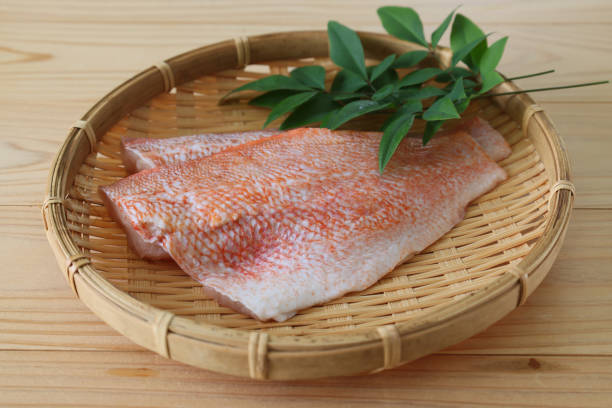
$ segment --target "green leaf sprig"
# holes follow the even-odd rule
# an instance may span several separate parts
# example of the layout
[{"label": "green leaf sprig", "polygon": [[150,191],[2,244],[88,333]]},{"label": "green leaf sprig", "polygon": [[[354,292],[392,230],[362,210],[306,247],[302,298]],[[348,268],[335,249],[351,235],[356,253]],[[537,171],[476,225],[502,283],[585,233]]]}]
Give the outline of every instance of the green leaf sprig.
[{"label": "green leaf sprig", "polygon": [[[505,80],[496,70],[505,49],[508,37],[504,37],[488,45],[488,35],[467,17],[453,10],[431,34],[430,41],[426,40],[422,22],[417,12],[411,8],[389,6],[378,8],[377,13],[383,26],[390,35],[415,44],[424,48],[399,55],[389,55],[375,66],[366,66],[363,47],[357,32],[335,21],[328,21],[329,58],[340,68],[328,91],[325,87],[325,69],[320,66],[306,66],[294,69],[289,76],[271,75],[236,88],[228,94],[249,90],[265,92],[250,100],[249,104],[272,109],[263,127],[282,116],[287,115],[280,126],[281,130],[316,124],[331,129],[336,129],[352,119],[375,112],[389,113],[389,117],[381,129],[383,133],[379,149],[379,169],[381,174],[402,140],[408,133],[417,118],[426,122],[422,142],[426,145],[447,120],[459,118],[473,99],[491,95],[490,91]],[[449,66],[443,66],[435,51],[441,38],[450,25],[450,39],[451,57]],[[518,93],[602,84],[608,80],[593,83],[511,92]],[[440,67],[422,67],[418,65],[429,56],[437,59]],[[508,79],[519,79],[554,72],[550,70]],[[397,70],[407,68],[413,70],[400,78]]]}]

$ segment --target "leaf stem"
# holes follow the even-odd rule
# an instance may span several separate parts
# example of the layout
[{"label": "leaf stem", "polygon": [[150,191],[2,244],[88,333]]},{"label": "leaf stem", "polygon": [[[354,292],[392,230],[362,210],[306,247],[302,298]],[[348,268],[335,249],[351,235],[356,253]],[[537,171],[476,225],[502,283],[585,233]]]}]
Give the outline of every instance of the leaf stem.
[{"label": "leaf stem", "polygon": [[377,91],[375,87],[373,85],[369,78],[367,79],[366,80],[367,84],[371,89],[371,90],[375,92]]},{"label": "leaf stem", "polygon": [[508,78],[505,80],[515,80],[533,77],[544,75],[555,72],[554,68],[550,70],[544,71],[536,73],[525,75]]},{"label": "leaf stem", "polygon": [[553,90],[567,89],[572,88],[592,86],[597,85],[606,84],[611,81],[601,81],[579,84],[562,86],[543,88],[539,88],[508,92],[497,93],[491,94],[486,94],[480,95],[475,97],[475,99],[480,98],[494,96],[499,96],[519,94],[531,92],[537,92]]}]

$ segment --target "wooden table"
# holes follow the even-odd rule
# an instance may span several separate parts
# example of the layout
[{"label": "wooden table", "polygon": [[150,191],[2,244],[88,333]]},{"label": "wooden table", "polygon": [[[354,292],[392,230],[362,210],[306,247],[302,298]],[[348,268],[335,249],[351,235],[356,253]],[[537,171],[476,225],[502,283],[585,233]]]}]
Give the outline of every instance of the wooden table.
[{"label": "wooden table", "polygon": [[[612,164],[612,86],[608,86],[535,94],[536,100],[549,112],[566,142],[574,167],[574,180],[578,191],[573,216],[563,251],[546,280],[525,305],[483,333],[438,354],[378,375],[312,381],[263,383],[211,373],[172,362],[139,347],[114,331],[76,300],[57,267],[44,235],[40,211],[49,165],[72,123],[111,88],[153,63],[195,47],[233,37],[274,31],[323,28],[330,17],[360,30],[382,31],[375,10],[386,1],[315,1],[289,2],[265,1],[217,2],[213,1],[147,2],[59,0],[28,4],[22,0],[3,0],[0,6],[0,260],[0,406],[130,406],[264,406],[268,407],[313,406],[499,406],[612,407]],[[556,68],[557,74],[519,82],[525,88],[612,78],[612,4],[608,1],[534,1],[521,3],[496,1],[466,3],[461,10],[487,30],[511,36],[500,70],[512,76]],[[424,18],[426,32],[431,32],[458,1],[412,2]]]}]

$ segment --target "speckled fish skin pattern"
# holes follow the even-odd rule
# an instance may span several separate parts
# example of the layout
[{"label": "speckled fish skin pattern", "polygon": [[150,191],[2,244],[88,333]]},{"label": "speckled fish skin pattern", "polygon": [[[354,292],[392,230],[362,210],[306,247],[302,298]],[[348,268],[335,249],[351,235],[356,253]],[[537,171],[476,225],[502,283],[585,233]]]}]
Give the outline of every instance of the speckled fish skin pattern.
[{"label": "speckled fish skin pattern", "polygon": [[184,161],[202,158],[241,144],[277,134],[278,130],[268,130],[264,131],[258,131],[227,133],[210,133],[161,139],[124,137],[121,141],[122,158],[128,172],[132,173],[163,165],[178,163]]},{"label": "speckled fish skin pattern", "polygon": [[[264,131],[256,131],[219,134],[215,133],[185,136],[162,139],[124,137],[121,143],[122,157],[128,171],[132,173],[159,166],[205,157],[231,147],[277,134],[279,130],[268,130]],[[473,118],[461,121],[453,131],[462,130],[468,132],[493,160],[498,161],[508,156],[512,150],[501,134],[486,121],[477,116]]]},{"label": "speckled fish skin pattern", "polygon": [[470,119],[462,120],[454,129],[454,131],[462,130],[467,132],[485,151],[492,160],[499,161],[504,159],[511,154],[511,148],[502,135],[486,121],[477,116],[476,116]]},{"label": "speckled fish skin pattern", "polygon": [[[122,157],[127,170],[131,173],[159,166],[177,163],[204,157],[217,153],[231,147],[277,134],[279,130],[267,130],[265,131],[258,131],[227,133],[211,133],[162,139],[123,137],[121,144]],[[501,134],[487,122],[479,117],[463,120],[456,125],[455,130],[449,131],[463,130],[468,132],[493,160],[498,161],[505,158],[511,153],[511,149]],[[128,234],[128,243],[142,258],[156,260],[171,258],[157,243],[148,243],[140,239],[136,238],[134,234]],[[414,133],[409,136],[421,138],[422,135]]]},{"label": "speckled fish skin pattern", "polygon": [[406,258],[425,249],[464,218],[465,206],[506,178],[505,173],[466,132],[448,133],[435,138],[425,147],[420,140],[408,138],[403,141],[382,175],[378,171],[377,156],[381,134],[320,129],[298,129],[238,146],[205,158],[143,171],[101,189],[131,223],[131,227],[147,241],[160,243],[183,270],[199,282],[220,301],[261,320],[286,320],[302,309],[369,287]]}]

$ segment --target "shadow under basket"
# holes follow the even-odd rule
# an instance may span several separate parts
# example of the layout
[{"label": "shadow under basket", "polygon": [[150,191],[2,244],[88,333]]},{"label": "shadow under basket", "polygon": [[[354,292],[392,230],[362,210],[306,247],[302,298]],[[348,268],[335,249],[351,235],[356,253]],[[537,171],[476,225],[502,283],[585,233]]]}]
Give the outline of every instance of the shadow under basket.
[{"label": "shadow under basket", "polygon": [[[218,372],[261,379],[300,379],[374,372],[408,362],[461,341],[485,329],[524,302],[544,278],[561,248],[574,199],[566,151],[548,116],[526,95],[500,96],[473,102],[464,116],[480,115],[501,132],[512,147],[512,155],[500,163],[510,178],[471,204],[463,221],[427,249],[396,268],[370,288],[303,311],[285,322],[260,322],[219,305],[203,293],[201,286],[170,262],[144,262],[128,248],[124,233],[108,214],[97,193],[99,186],[109,184],[127,175],[120,158],[119,143],[122,135],[159,138],[210,132],[222,132],[260,129],[269,111],[246,104],[249,95],[240,95],[219,106],[219,98],[235,87],[269,74],[287,74],[294,67],[319,63],[326,68],[329,82],[338,70],[329,60],[326,31],[269,34],[221,42],[179,55],[143,71],[105,96],[73,127],[52,165],[43,213],[47,235],[59,263],[75,293],[98,316],[134,342],[171,359]],[[368,59],[373,63],[391,53],[400,54],[411,50],[411,45],[381,34],[360,33]],[[366,121],[352,123],[357,129],[375,126],[378,120],[375,115]],[[501,92],[519,89],[508,81],[493,91]],[[449,51],[441,48],[437,51],[443,58]]]}]

